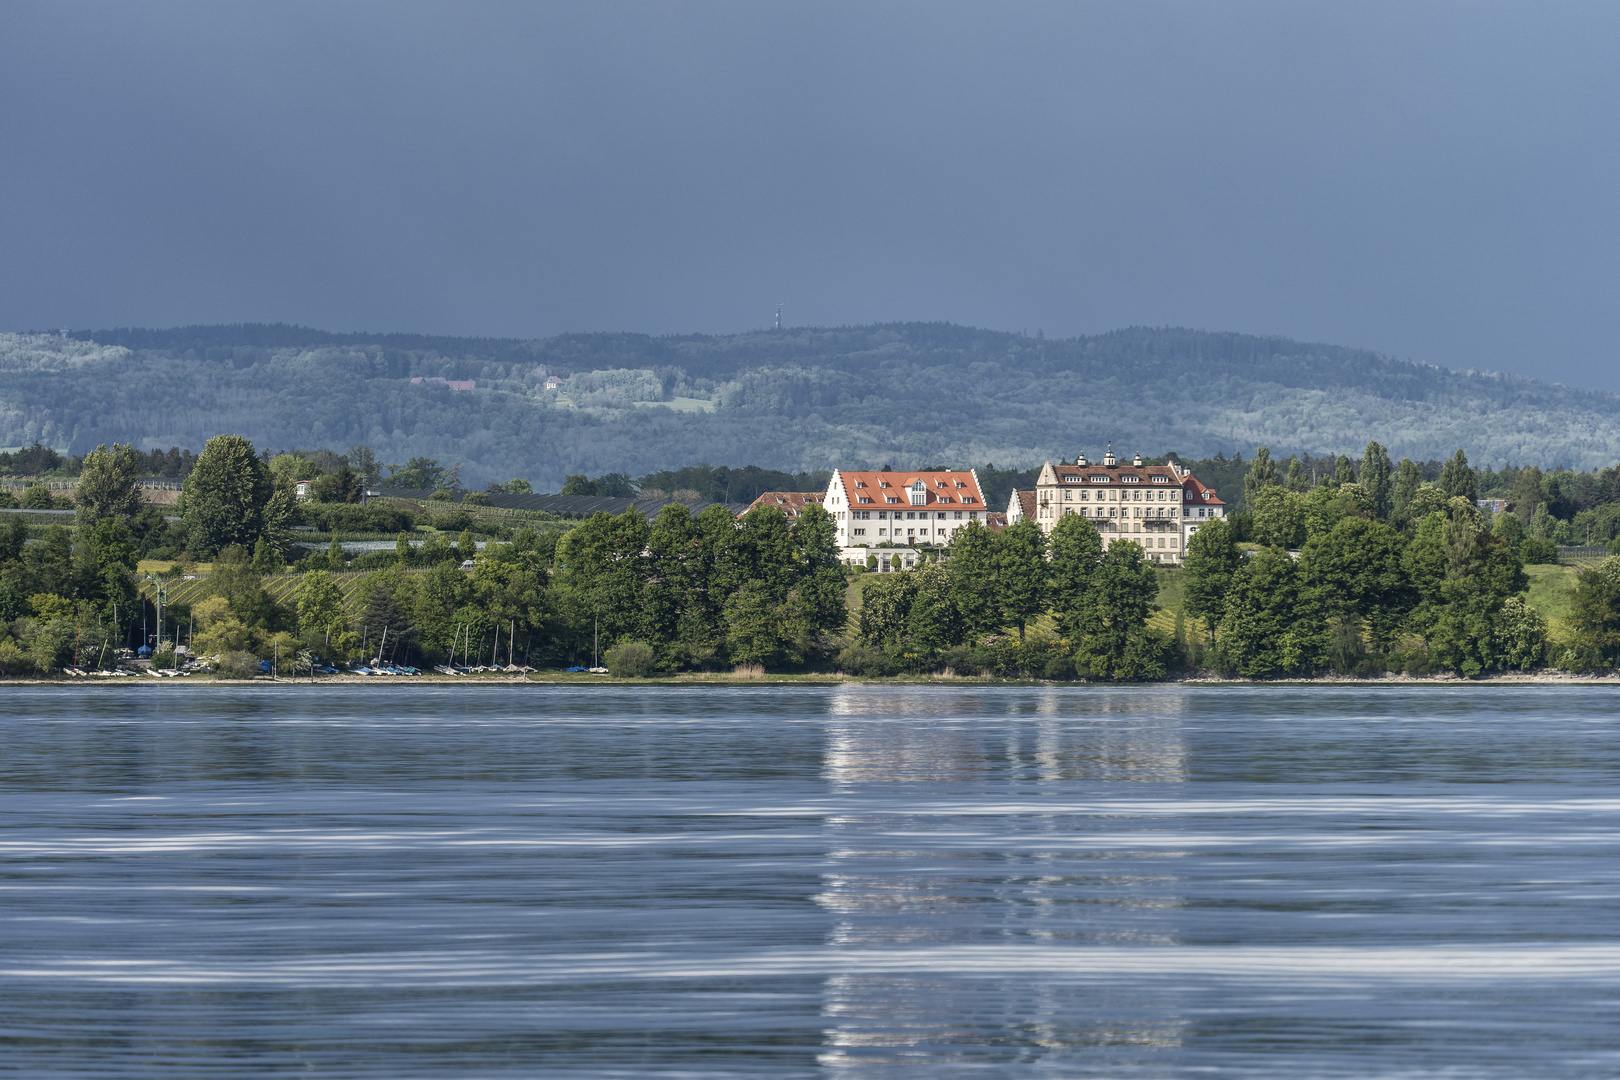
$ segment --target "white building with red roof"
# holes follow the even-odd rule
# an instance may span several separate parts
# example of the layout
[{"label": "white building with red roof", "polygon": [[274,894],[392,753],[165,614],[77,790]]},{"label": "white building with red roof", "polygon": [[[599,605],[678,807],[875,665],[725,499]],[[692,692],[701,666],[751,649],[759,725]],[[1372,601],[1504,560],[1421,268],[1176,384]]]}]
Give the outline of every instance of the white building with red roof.
[{"label": "white building with red roof", "polygon": [[868,552],[850,550],[885,545],[904,547],[948,545],[956,531],[972,520],[984,524],[988,513],[975,471],[834,471],[825,498],[825,507],[835,520],[838,542],[847,561],[864,561]]},{"label": "white building with red roof", "polygon": [[1180,563],[1188,540],[1202,522],[1225,515],[1225,504],[1176,461],[1160,466],[1144,465],[1139,454],[1131,463],[1121,463],[1109,448],[1100,464],[1093,464],[1081,453],[1073,465],[1044,464],[1035,486],[1033,519],[1049,534],[1062,516],[1075,515],[1087,517],[1102,535],[1104,547],[1119,539],[1138,543],[1152,561]]}]

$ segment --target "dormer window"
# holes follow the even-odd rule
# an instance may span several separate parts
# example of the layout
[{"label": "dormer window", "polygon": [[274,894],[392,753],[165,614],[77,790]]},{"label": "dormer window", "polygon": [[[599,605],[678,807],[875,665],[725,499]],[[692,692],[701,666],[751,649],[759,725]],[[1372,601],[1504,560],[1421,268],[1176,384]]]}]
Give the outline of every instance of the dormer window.
[{"label": "dormer window", "polygon": [[1089,480],[1094,483],[1100,483],[1105,484],[1110,482],[1110,478],[1106,475],[1089,475]]},{"label": "dormer window", "polygon": [[873,502],[872,498],[868,496],[858,496],[858,503],[863,504],[869,504]]},{"label": "dormer window", "polygon": [[867,486],[865,482],[857,480],[854,485],[857,488],[864,488]]},{"label": "dormer window", "polygon": [[920,506],[926,504],[927,494],[927,487],[925,482],[919,478],[911,485],[910,492],[910,503],[914,506]]},{"label": "dormer window", "polygon": [[880,488],[886,489],[891,486],[887,481],[879,480]]},{"label": "dormer window", "polygon": [[1082,483],[1083,477],[1078,474],[1069,474],[1064,476],[1065,482],[1072,483]]},{"label": "dormer window", "polygon": [[896,504],[901,502],[900,498],[896,496],[886,496],[886,502],[892,504]]},{"label": "dormer window", "polygon": [[1139,483],[1141,479],[1141,476],[1129,475],[1121,476],[1121,482],[1128,483]]},{"label": "dormer window", "polygon": [[1161,475],[1156,475],[1152,477],[1153,482],[1162,484],[1169,483],[1169,478]]}]

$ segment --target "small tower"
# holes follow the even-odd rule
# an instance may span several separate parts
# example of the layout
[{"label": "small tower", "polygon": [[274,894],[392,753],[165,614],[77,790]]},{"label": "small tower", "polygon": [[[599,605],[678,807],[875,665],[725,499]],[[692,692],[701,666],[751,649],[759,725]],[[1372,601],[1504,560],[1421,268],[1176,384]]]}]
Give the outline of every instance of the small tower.
[{"label": "small tower", "polygon": [[1107,447],[1103,461],[1104,466],[1110,468],[1115,467],[1118,462],[1117,456],[1113,453],[1110,442]]},{"label": "small tower", "polygon": [[1084,453],[1077,454],[1076,465],[1080,467],[1085,467],[1089,465],[1089,463]]},{"label": "small tower", "polygon": [[1133,466],[1139,468],[1143,466],[1143,460],[1139,452],[1134,457],[1133,462]]}]

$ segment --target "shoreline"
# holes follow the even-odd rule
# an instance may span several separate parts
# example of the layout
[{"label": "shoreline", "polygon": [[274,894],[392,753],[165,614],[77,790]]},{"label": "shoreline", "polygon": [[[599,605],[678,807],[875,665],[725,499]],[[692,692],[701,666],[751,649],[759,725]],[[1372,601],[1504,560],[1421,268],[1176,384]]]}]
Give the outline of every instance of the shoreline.
[{"label": "shoreline", "polygon": [[1500,673],[1472,678],[1449,674],[1416,676],[1396,673],[1363,676],[1339,675],[1270,679],[1221,676],[1210,672],[1137,682],[1025,679],[976,676],[946,676],[934,675],[866,677],[835,673],[787,674],[739,677],[728,673],[686,673],[648,678],[617,678],[606,675],[569,675],[561,673],[501,674],[466,676],[431,675],[384,677],[345,674],[321,676],[313,681],[306,678],[223,679],[206,676],[120,679],[93,676],[64,678],[0,679],[0,692],[7,686],[67,686],[174,685],[236,687],[264,687],[330,685],[412,685],[513,687],[523,685],[546,686],[678,687],[695,686],[726,687],[867,685],[958,687],[962,688],[996,686],[1084,687],[1235,686],[1247,687],[1268,686],[1461,686],[1620,685],[1620,670],[1601,674],[1544,671]]}]

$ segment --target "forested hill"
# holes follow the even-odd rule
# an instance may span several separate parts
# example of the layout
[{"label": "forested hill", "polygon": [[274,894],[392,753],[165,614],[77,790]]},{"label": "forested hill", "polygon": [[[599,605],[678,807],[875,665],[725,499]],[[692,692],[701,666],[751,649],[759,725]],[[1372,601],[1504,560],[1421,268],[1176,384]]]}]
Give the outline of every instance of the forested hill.
[{"label": "forested hill", "polygon": [[[1395,457],[1438,458],[1464,447],[1475,464],[1530,463],[1586,468],[1620,461],[1620,397],[1488,373],[1458,372],[1391,359],[1361,350],[1239,334],[1138,328],[1085,338],[1050,340],[943,324],[903,324],[706,336],[573,334],[533,341],[387,334],[335,334],[286,325],[246,325],[0,336],[0,446],[44,443],[78,454],[103,441],[198,449],[213,434],[236,431],[273,450],[368,443],[388,462],[421,455],[459,463],[469,486],[520,475],[552,491],[567,473],[645,473],[705,459],[797,471],[848,465],[985,464],[1020,467],[1104,449],[1201,457],[1269,445],[1274,454],[1355,452],[1375,438]],[[472,391],[452,390],[442,380],[477,382]]]}]

